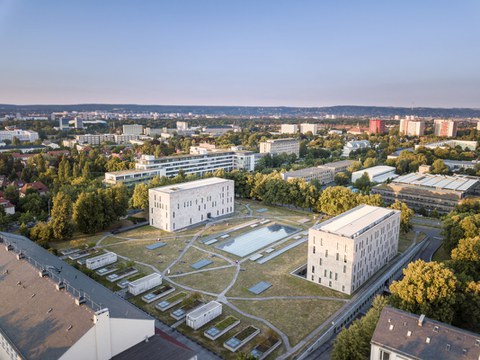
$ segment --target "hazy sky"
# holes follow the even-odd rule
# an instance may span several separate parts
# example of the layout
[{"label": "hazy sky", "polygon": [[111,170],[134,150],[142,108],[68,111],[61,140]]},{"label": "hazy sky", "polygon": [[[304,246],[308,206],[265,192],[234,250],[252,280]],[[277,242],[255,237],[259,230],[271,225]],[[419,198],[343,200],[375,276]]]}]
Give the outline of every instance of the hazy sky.
[{"label": "hazy sky", "polygon": [[480,0],[401,0],[397,1],[285,0],[129,0],[0,0],[0,103],[30,104],[109,103],[218,105],[283,105],[287,106],[370,105],[463,107],[480,107]]}]

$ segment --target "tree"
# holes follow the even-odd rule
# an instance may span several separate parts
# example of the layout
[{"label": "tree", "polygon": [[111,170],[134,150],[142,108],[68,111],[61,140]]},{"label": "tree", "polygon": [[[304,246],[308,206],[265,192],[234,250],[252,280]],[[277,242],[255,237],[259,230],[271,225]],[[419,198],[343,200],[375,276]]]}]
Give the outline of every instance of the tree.
[{"label": "tree", "polygon": [[451,323],[454,317],[455,312],[457,279],[453,272],[442,263],[432,262],[425,262],[422,260],[418,260],[409,264],[407,268],[403,270],[404,277],[402,280],[393,282],[390,287],[392,305],[406,311],[418,314],[424,314],[428,317],[447,323]]},{"label": "tree", "polygon": [[350,178],[344,172],[340,172],[335,175],[334,180],[337,185],[342,186],[346,185],[350,182]]},{"label": "tree", "polygon": [[475,237],[461,239],[456,247],[451,251],[452,266],[457,274],[461,273],[465,276],[472,278],[476,281],[480,281],[480,235]]},{"label": "tree", "polygon": [[374,332],[383,308],[389,303],[383,296],[376,296],[373,301],[372,306],[364,317],[354,321],[351,326],[342,330],[337,337],[334,344],[332,355],[332,360],[361,360],[370,358],[370,342]]},{"label": "tree", "polygon": [[446,174],[449,172],[449,168],[445,165],[444,161],[440,159],[438,159],[433,162],[432,167],[431,173],[436,174]]},{"label": "tree", "polygon": [[412,227],[411,220],[412,216],[414,215],[414,211],[409,208],[406,203],[396,200],[395,201],[390,207],[390,208],[401,211],[400,220],[400,228],[402,232],[407,233],[409,232]]},{"label": "tree", "polygon": [[356,180],[354,184],[355,187],[365,192],[367,192],[370,190],[371,186],[370,178],[367,172],[364,172],[361,177]]},{"label": "tree", "polygon": [[317,206],[318,210],[325,213],[329,215],[338,215],[346,211],[351,209],[357,205],[356,197],[354,193],[347,188],[340,186],[336,186],[332,187],[329,187],[322,192],[318,201]]},{"label": "tree", "polygon": [[53,205],[51,215],[51,219],[49,223],[52,229],[53,240],[59,241],[64,240],[70,238],[73,234],[72,213],[72,202],[69,196],[62,192],[58,192],[53,199]]},{"label": "tree", "polygon": [[73,209],[73,215],[72,217],[79,230],[84,233],[94,233],[103,228],[104,222],[104,213],[101,201],[98,197],[97,193],[93,192],[86,193],[81,193],[74,204]]},{"label": "tree", "polygon": [[359,171],[361,168],[362,167],[361,162],[357,161],[355,161],[347,170],[351,173],[356,172],[354,171]]},{"label": "tree", "polygon": [[366,168],[372,167],[376,165],[377,163],[377,159],[372,157],[367,157],[369,158],[366,158],[363,164],[363,167]]},{"label": "tree", "polygon": [[43,222],[39,222],[31,229],[30,233],[30,237],[40,245],[44,246],[48,244],[48,242],[52,237],[52,228],[47,223]]}]

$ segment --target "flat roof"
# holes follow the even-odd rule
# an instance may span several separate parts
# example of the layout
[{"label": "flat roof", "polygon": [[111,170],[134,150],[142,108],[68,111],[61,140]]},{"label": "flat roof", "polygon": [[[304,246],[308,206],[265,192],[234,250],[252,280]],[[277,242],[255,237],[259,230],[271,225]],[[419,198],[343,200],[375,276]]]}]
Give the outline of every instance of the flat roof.
[{"label": "flat roof", "polygon": [[430,174],[410,173],[399,177],[392,181],[395,183],[399,183],[411,185],[414,185],[439,189],[462,191],[465,191],[478,184],[480,178],[471,176],[467,177],[461,176],[451,176]]},{"label": "flat roof", "polygon": [[323,172],[330,172],[329,170],[321,167],[308,167],[310,168],[298,169],[300,170],[290,171],[283,174],[287,177],[304,176],[313,174],[317,174]]},{"label": "flat roof", "polygon": [[352,165],[352,164],[357,161],[351,160],[344,160],[340,161],[328,163],[325,164],[320,166],[321,167],[338,168]]},{"label": "flat roof", "polygon": [[196,318],[200,316],[201,316],[207,312],[212,310],[218,307],[218,306],[222,306],[219,302],[215,301],[210,301],[210,302],[193,311],[188,314],[189,317]]},{"label": "flat roof", "polygon": [[459,359],[472,360],[478,360],[480,357],[480,335],[451,326],[425,317],[419,327],[420,316],[387,306],[383,309],[372,338],[371,343],[387,349],[393,350],[400,355],[416,359],[432,359],[455,360]]},{"label": "flat roof", "polygon": [[264,142],[275,143],[273,142],[292,141],[299,142],[299,140],[294,138],[281,138],[277,139],[269,139]]},{"label": "flat roof", "polygon": [[379,165],[381,166],[376,166],[356,171],[352,174],[362,174],[366,172],[367,172],[371,178],[372,177],[384,174],[390,172],[395,171],[395,167],[387,166]]},{"label": "flat roof", "polygon": [[360,205],[352,209],[329,220],[314,226],[313,229],[330,233],[345,237],[353,238],[359,235],[371,227],[390,217],[399,212],[398,210],[389,209],[385,208],[367,205]]},{"label": "flat roof", "polygon": [[215,177],[211,177],[213,178],[209,178],[198,180],[177,184],[170,185],[154,188],[149,190],[158,192],[167,193],[171,193],[193,189],[197,188],[216,184],[220,184],[232,181],[226,179]]},{"label": "flat roof", "polygon": [[130,285],[136,286],[143,283],[144,281],[156,278],[161,278],[163,277],[159,274],[157,273],[153,273],[148,275],[147,275],[134,281],[130,282]]},{"label": "flat roof", "polygon": [[25,358],[48,359],[58,359],[85,334],[94,324],[92,320],[94,312],[89,307],[76,305],[73,296],[68,292],[56,290],[54,282],[48,278],[41,278],[38,274],[38,270],[25,260],[17,260],[16,255],[13,251],[6,251],[3,246],[0,250],[0,267],[2,274],[0,278],[0,304],[1,330]]},{"label": "flat roof", "polygon": [[60,278],[71,287],[86,293],[90,299],[102,308],[109,308],[110,318],[143,319],[153,320],[153,318],[124,299],[116,295],[108,289],[43,248],[39,246],[28,238],[18,235],[2,232],[0,232],[0,236],[11,242],[14,247],[33,259],[38,263],[49,268],[60,270],[61,272],[49,270],[55,277]]}]

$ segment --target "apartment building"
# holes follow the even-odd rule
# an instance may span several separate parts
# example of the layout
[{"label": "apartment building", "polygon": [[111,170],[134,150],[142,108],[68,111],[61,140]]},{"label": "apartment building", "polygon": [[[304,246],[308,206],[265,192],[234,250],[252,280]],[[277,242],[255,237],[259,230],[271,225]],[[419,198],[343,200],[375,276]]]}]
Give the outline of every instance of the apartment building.
[{"label": "apartment building", "polygon": [[189,127],[188,122],[184,121],[177,121],[176,123],[176,127],[179,131],[180,130],[184,131],[189,129]]},{"label": "apartment building", "polygon": [[374,134],[383,134],[386,132],[385,121],[380,119],[371,119],[369,122],[369,133]]},{"label": "apartment building", "polygon": [[423,209],[430,211],[436,210],[440,213],[448,213],[462,200],[470,195],[476,196],[480,195],[480,178],[469,176],[454,176],[436,175],[424,173],[412,173],[395,178],[390,184],[381,184],[372,188],[371,194],[380,194],[383,200],[386,204],[390,204],[397,200],[403,201],[411,208],[416,210]]},{"label": "apartment building", "polygon": [[0,142],[7,140],[11,141],[15,138],[22,142],[33,142],[38,139],[39,139],[38,133],[34,131],[29,130],[15,129],[7,129],[0,131]]},{"label": "apartment building", "polygon": [[370,360],[408,360],[412,359],[473,360],[480,360],[480,335],[475,333],[463,330],[441,322],[430,319],[422,315],[417,315],[387,306],[382,311],[371,340],[371,351]]},{"label": "apartment building", "polygon": [[314,135],[316,135],[318,130],[318,124],[307,123],[304,123],[300,124],[300,132],[303,134],[310,132]]},{"label": "apartment building", "polygon": [[457,135],[457,122],[453,120],[439,119],[435,120],[434,121],[434,132],[435,136],[444,137],[456,137]]},{"label": "apartment building", "polygon": [[209,219],[224,216],[234,212],[234,181],[214,177],[190,182],[160,187],[149,190],[149,205],[150,225],[163,230],[171,232],[201,223]]},{"label": "apartment building", "polygon": [[260,153],[268,153],[272,155],[283,154],[281,153],[290,154],[294,154],[299,158],[300,144],[299,140],[291,138],[286,138],[284,139],[271,139],[264,142],[260,142]]},{"label": "apartment building", "polygon": [[143,125],[133,124],[127,125],[129,124],[125,124],[124,126],[123,124],[123,134],[126,135],[142,135],[143,133]]},{"label": "apartment building", "polygon": [[415,120],[404,119],[400,120],[400,125],[399,132],[408,136],[423,136],[425,131],[425,121],[421,120]]},{"label": "apartment building", "polygon": [[91,145],[99,145],[104,142],[115,142],[115,135],[113,134],[87,134],[83,135],[76,135],[75,138],[79,144],[86,144],[84,143]]},{"label": "apartment building", "polygon": [[349,295],[354,292],[373,275],[397,254],[400,225],[400,211],[391,209],[366,205],[360,205],[355,208],[324,222],[309,228],[308,245],[307,280]]},{"label": "apartment building", "polygon": [[281,127],[280,132],[283,134],[294,134],[298,132],[299,128],[298,124],[282,124]]}]

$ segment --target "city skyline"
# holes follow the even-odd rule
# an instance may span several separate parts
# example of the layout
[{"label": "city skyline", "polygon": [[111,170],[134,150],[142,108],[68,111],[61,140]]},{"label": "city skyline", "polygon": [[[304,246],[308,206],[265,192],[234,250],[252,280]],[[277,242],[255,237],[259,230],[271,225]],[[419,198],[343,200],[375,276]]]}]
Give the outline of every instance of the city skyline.
[{"label": "city skyline", "polygon": [[480,13],[480,4],[474,1],[456,3],[427,1],[420,4],[410,1],[394,4],[371,1],[359,3],[325,4],[307,1],[300,5],[282,1],[227,3],[217,1],[172,3],[168,2],[145,2],[140,5],[125,1],[66,3],[1,0],[0,5],[0,38],[5,54],[0,58],[1,74],[0,103],[23,104],[79,104],[84,103],[249,106],[288,106],[297,107],[347,105],[418,107],[460,107],[479,108],[480,76],[476,60],[480,54],[480,49],[476,46],[480,33],[474,22]]}]

